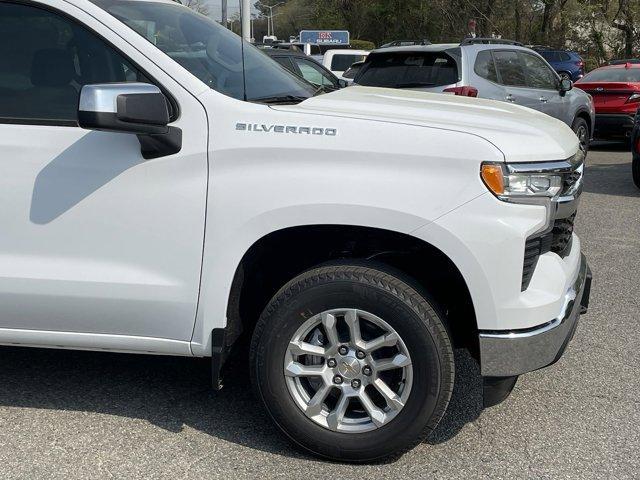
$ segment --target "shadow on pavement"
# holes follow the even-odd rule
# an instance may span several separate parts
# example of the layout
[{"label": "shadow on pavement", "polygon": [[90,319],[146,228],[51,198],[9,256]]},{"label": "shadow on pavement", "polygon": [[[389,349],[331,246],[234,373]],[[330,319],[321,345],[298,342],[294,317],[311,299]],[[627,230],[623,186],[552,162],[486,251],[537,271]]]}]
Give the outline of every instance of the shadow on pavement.
[{"label": "shadow on pavement", "polygon": [[590,193],[618,196],[636,197],[640,197],[640,190],[633,184],[631,165],[631,157],[629,154],[629,160],[621,163],[590,163],[587,160],[587,167],[585,177],[584,191]]},{"label": "shadow on pavement", "polygon": [[[172,432],[179,432],[186,426],[227,441],[263,451],[290,457],[305,458],[304,454],[297,451],[278,433],[258,401],[252,394],[246,362],[235,361],[225,376],[225,388],[219,392],[213,392],[210,387],[210,369],[208,360],[185,358],[7,347],[0,347],[0,402],[1,406],[69,411],[90,412],[145,420],[154,425]],[[458,368],[456,385],[449,410],[438,427],[426,441],[431,444],[442,443],[453,437],[468,422],[475,420],[481,412],[482,391],[477,364],[466,352],[459,351],[455,353]]]}]

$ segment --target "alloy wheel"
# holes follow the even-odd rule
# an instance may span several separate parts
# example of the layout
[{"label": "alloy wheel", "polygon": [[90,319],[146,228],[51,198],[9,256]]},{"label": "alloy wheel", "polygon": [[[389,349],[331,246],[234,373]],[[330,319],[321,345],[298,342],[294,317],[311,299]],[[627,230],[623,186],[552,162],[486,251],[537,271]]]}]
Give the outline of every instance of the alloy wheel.
[{"label": "alloy wheel", "polygon": [[406,403],[411,391],[413,375],[411,359],[405,344],[396,331],[384,320],[366,311],[354,309],[333,309],[321,313],[305,321],[290,340],[284,359],[284,373],[288,390],[297,405],[308,418],[327,429],[338,432],[360,433],[377,429],[387,424],[397,416]]}]

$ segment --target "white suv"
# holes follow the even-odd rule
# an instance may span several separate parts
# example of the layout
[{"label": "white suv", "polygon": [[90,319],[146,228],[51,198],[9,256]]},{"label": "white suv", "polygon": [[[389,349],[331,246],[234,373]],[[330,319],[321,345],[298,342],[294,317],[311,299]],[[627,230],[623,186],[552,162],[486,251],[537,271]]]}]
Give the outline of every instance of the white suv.
[{"label": "white suv", "polygon": [[241,335],[252,337],[250,360],[255,390],[276,425],[295,443],[318,456],[349,461],[371,461],[409,448],[437,425],[447,409],[455,378],[454,347],[468,348],[479,362],[485,381],[485,402],[490,405],[506,397],[519,375],[545,366],[560,358],[589,300],[590,274],[572,225],[582,187],[583,154],[572,131],[563,123],[528,109],[505,103],[404,91],[355,87],[311,98],[316,90],[219,25],[170,0],[19,0],[0,3],[0,225],[0,344],[211,358],[215,389],[221,387],[221,370],[232,346]]}]

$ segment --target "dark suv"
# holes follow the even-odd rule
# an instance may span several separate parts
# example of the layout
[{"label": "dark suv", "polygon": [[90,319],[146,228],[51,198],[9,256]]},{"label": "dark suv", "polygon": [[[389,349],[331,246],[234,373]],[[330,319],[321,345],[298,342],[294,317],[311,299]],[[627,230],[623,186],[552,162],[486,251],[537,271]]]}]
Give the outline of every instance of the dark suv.
[{"label": "dark suv", "polygon": [[585,63],[578,53],[573,51],[557,50],[546,47],[534,46],[531,48],[541,55],[556,71],[562,78],[567,78],[573,81],[576,81],[582,78],[585,74]]}]

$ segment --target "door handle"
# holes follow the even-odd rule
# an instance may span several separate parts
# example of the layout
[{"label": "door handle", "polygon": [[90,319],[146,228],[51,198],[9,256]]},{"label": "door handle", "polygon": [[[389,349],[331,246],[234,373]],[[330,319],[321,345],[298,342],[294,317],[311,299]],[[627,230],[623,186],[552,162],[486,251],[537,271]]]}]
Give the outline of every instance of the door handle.
[{"label": "door handle", "polygon": [[512,94],[508,94],[506,97],[506,101],[511,102],[513,102],[512,103],[516,101],[516,99]]},{"label": "door handle", "polygon": [[548,102],[548,98],[547,98],[543,96],[541,96],[539,100],[541,101],[539,102],[546,103]]}]

